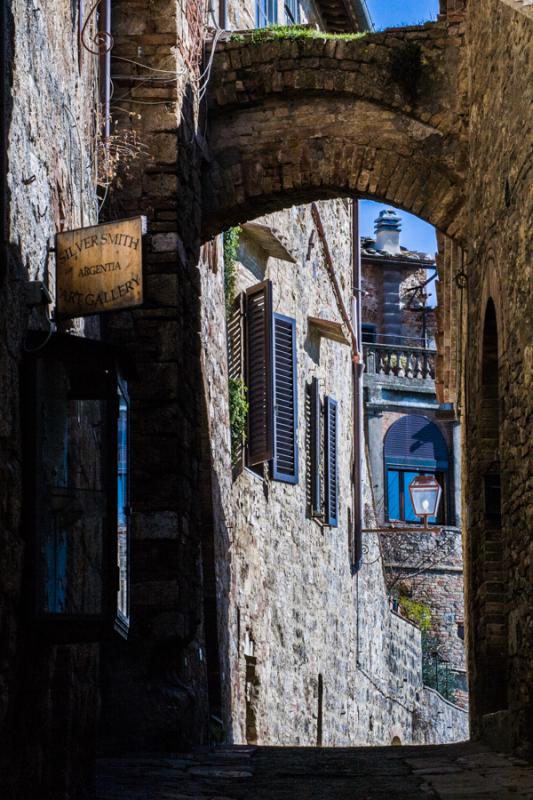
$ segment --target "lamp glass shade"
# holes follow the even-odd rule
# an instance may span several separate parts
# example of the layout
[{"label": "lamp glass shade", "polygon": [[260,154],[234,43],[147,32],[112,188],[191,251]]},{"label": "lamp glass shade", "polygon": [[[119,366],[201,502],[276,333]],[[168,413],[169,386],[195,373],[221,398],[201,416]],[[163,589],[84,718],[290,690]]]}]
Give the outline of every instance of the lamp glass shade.
[{"label": "lamp glass shade", "polygon": [[442,494],[442,489],[438,481],[432,476],[425,476],[419,475],[409,484],[409,490],[415,515],[422,518],[436,517]]}]

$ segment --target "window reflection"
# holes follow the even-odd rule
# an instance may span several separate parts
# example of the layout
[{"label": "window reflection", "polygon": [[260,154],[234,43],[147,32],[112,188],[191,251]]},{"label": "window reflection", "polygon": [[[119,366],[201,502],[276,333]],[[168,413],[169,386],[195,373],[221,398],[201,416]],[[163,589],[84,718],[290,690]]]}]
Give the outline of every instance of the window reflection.
[{"label": "window reflection", "polygon": [[118,601],[118,612],[127,622],[129,615],[128,567],[129,559],[129,547],[128,526],[129,504],[128,469],[129,448],[128,435],[128,421],[129,413],[127,399],[119,383],[118,390],[118,401],[119,405],[117,435],[117,521],[119,582]]},{"label": "window reflection", "polygon": [[62,363],[40,364],[41,401],[39,405],[42,473],[40,482],[39,527],[42,533],[40,552],[41,588],[40,610],[44,613],[70,615],[101,614],[103,599],[103,546],[106,511],[105,472],[106,441],[104,436],[107,404],[104,398],[83,398],[75,375]]}]

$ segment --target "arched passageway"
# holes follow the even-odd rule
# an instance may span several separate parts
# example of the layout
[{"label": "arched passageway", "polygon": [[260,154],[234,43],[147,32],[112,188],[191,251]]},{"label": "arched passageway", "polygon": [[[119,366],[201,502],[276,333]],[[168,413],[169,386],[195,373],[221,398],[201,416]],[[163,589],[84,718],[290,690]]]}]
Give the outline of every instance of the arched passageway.
[{"label": "arched passageway", "polygon": [[470,606],[470,644],[473,655],[472,681],[475,687],[473,698],[477,718],[507,708],[507,641],[505,565],[506,551],[502,530],[501,491],[500,416],[501,395],[499,371],[499,335],[496,310],[493,298],[488,298],[484,313],[480,370],[480,389],[478,403],[478,445],[473,455],[476,463],[477,482],[471,484],[469,503],[472,512],[470,568],[470,581],[472,594]]},{"label": "arched passageway", "polygon": [[204,238],[208,238],[225,227],[292,205],[347,194],[373,197],[417,214],[449,235],[460,239],[466,159],[464,117],[461,89],[462,71],[462,37],[451,35],[449,23],[443,22],[345,41],[310,39],[228,41],[220,45],[215,56],[209,94],[208,136],[211,162],[204,176]]}]

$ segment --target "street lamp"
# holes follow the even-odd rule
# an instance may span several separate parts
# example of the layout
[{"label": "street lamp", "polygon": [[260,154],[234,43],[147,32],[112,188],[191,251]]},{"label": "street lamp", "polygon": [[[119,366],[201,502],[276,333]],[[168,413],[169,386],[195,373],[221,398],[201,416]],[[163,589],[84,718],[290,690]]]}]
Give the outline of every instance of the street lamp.
[{"label": "street lamp", "polygon": [[436,516],[442,494],[442,488],[436,479],[432,476],[427,476],[417,475],[409,485],[409,490],[415,515],[424,519],[424,528],[428,529],[428,518]]}]

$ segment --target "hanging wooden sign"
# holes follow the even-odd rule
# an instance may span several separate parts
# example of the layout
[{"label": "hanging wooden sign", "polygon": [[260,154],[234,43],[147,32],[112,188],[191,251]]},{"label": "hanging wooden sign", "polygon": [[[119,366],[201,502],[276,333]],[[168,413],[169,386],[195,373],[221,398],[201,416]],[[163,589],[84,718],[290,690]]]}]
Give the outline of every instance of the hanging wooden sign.
[{"label": "hanging wooden sign", "polygon": [[73,318],[137,306],[143,302],[142,259],[142,237],[146,230],[146,217],[138,217],[56,234],[57,267],[56,272],[56,316]]}]

